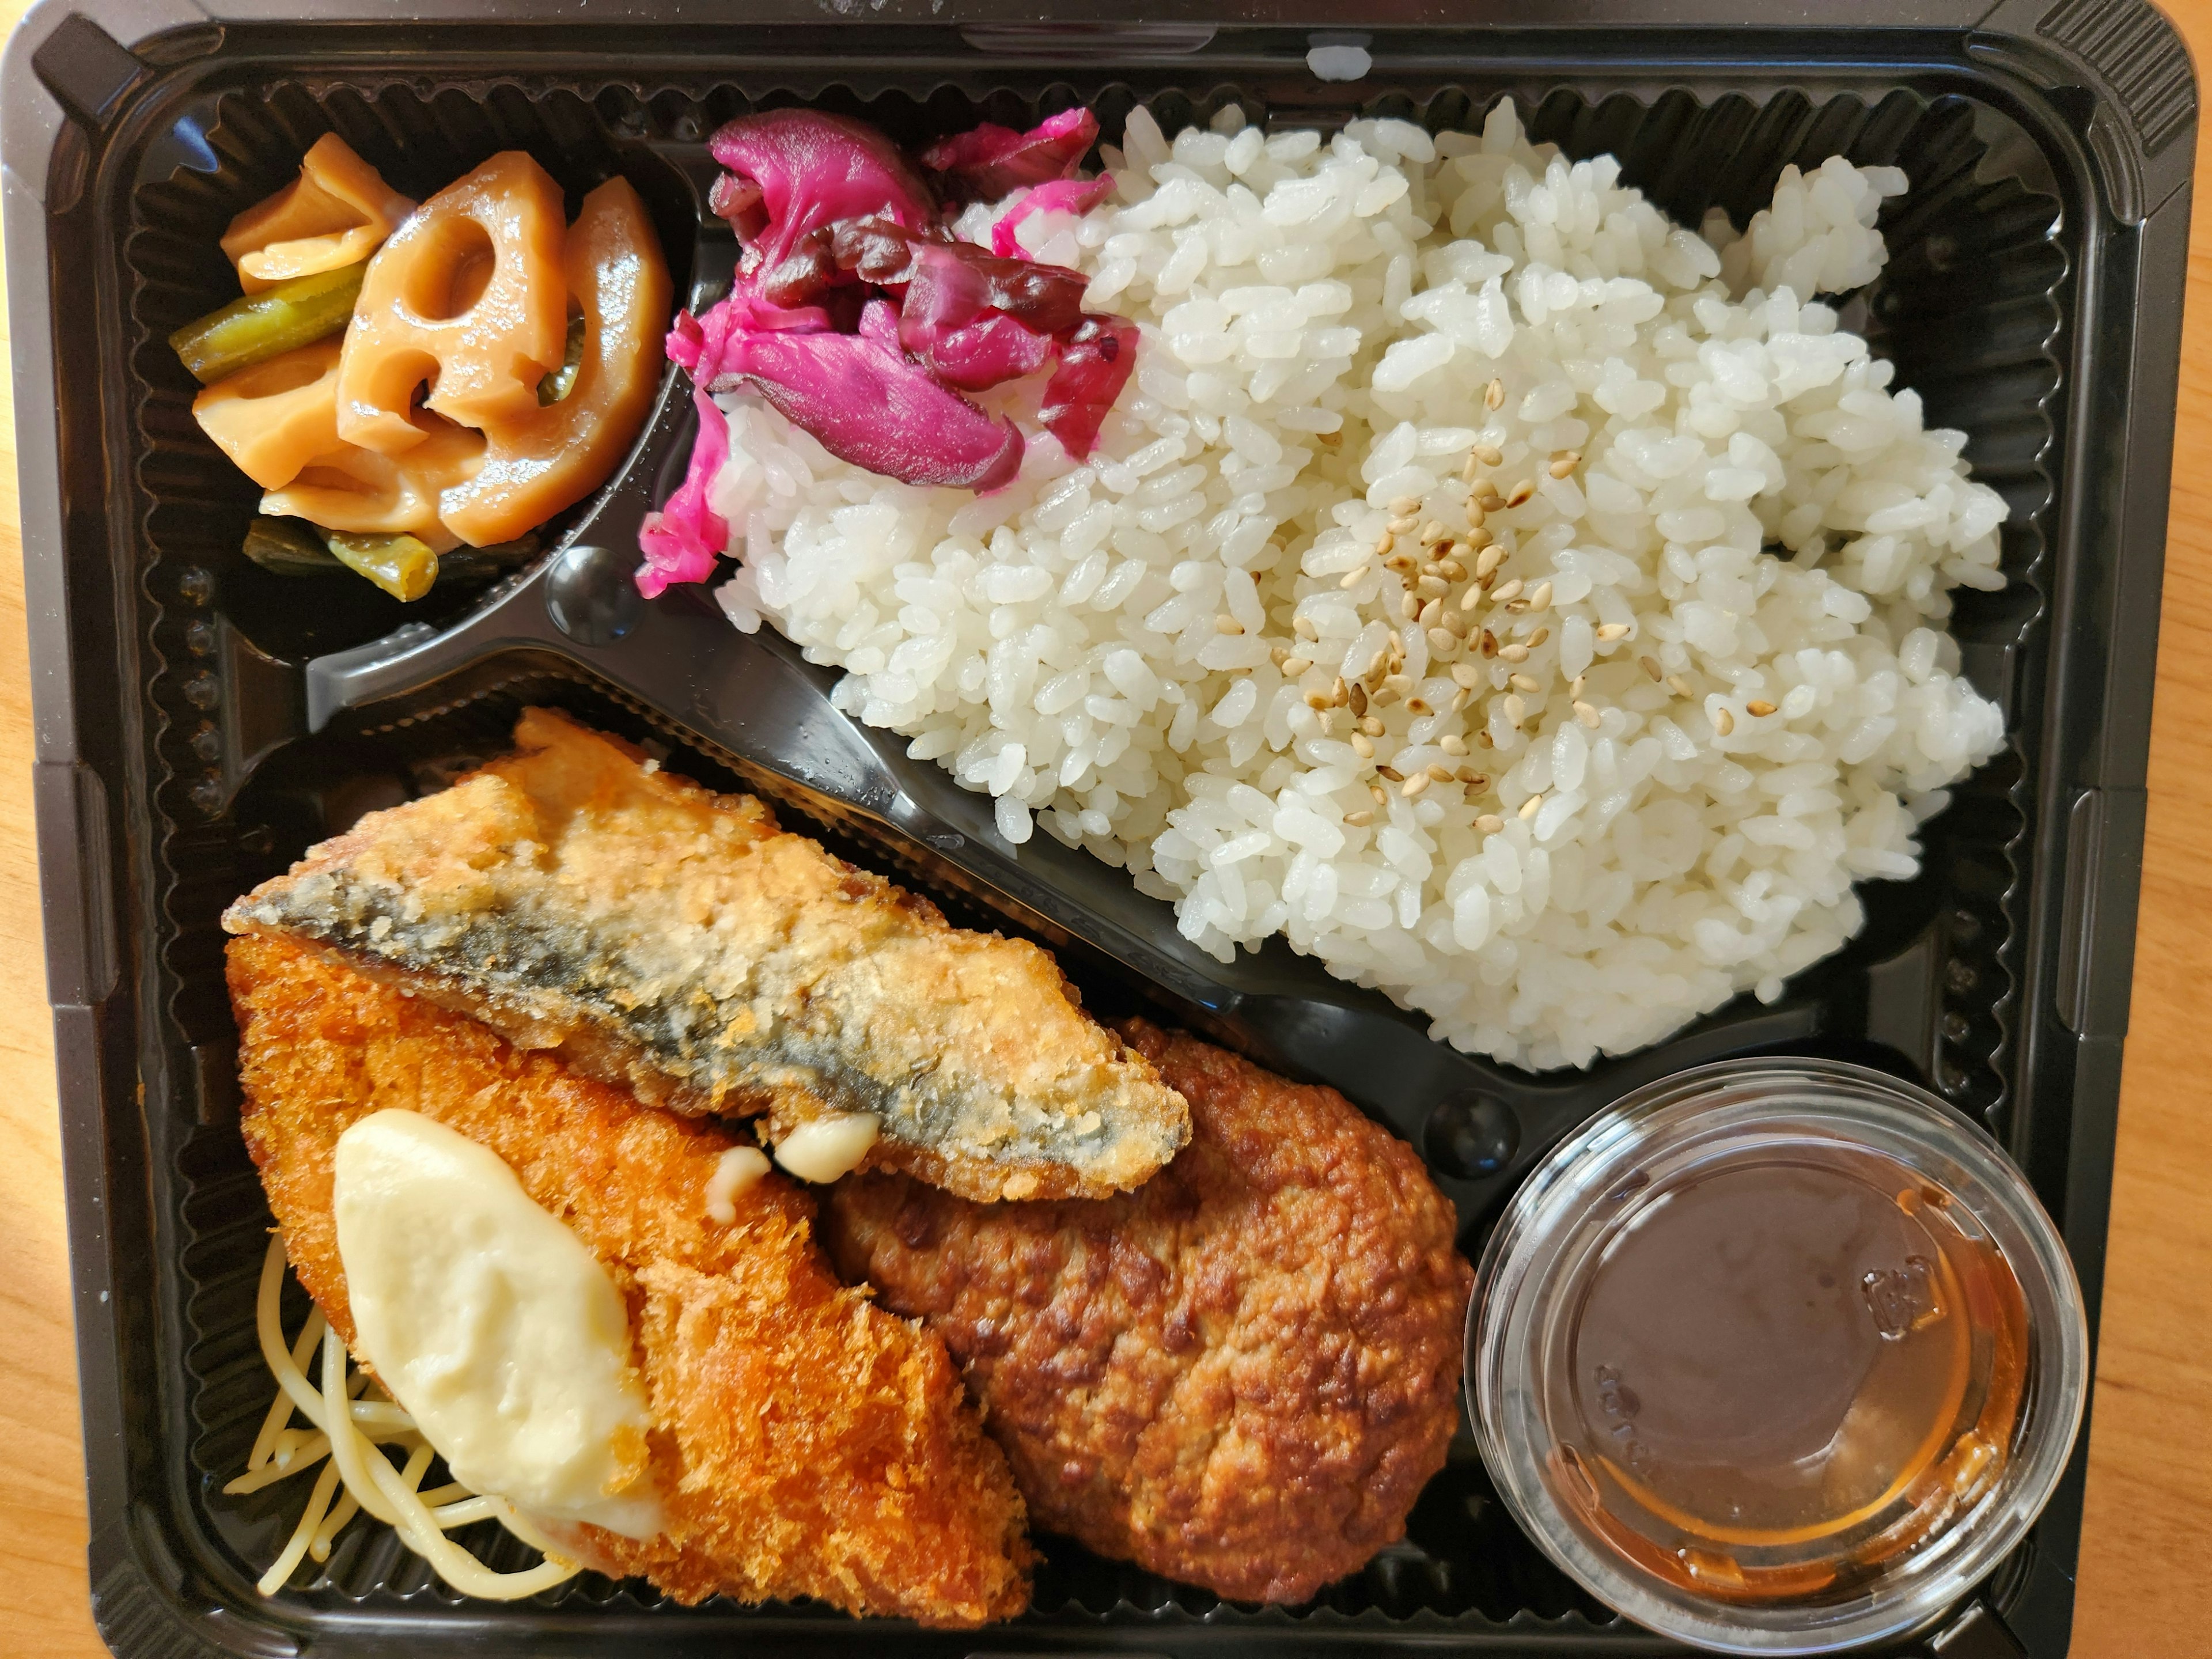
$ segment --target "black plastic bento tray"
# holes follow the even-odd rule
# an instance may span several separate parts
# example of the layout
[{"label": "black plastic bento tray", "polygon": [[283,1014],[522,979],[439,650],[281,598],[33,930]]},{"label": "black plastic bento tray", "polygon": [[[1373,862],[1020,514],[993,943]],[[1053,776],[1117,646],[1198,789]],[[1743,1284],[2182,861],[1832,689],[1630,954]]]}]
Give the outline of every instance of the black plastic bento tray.
[{"label": "black plastic bento tray", "polygon": [[[122,1656],[819,1652],[890,1639],[909,1652],[1672,1652],[1588,1599],[1513,1528],[1463,1434],[1398,1547],[1304,1608],[1239,1607],[1048,1540],[1031,1614],[976,1633],[932,1633],[801,1607],[678,1609],[640,1586],[589,1578],[511,1607],[461,1601],[379,1528],[349,1528],[323,1577],[265,1602],[252,1589],[298,1495],[221,1496],[269,1397],[251,1307],[269,1216],[238,1135],[234,1033],[222,984],[218,908],[318,837],[497,750],[516,707],[549,701],[668,749],[678,770],[764,792],[834,845],[930,889],[960,921],[1020,928],[1053,944],[1095,1004],[1156,1007],[1287,1071],[1334,1083],[1422,1149],[1475,1241],[1520,1170],[1571,1124],[1632,1086],[1699,1060],[1753,1051],[1837,1054],[1915,1077],[1996,1132],[2062,1226],[2096,1320],[2132,951],[2196,118],[2194,76],[2173,30],[2138,0],[1920,0],[1321,5],[973,3],[967,0],[612,0],[391,3],[261,0],[49,0],[9,45],[0,105],[48,981],[54,1011],[99,1627]],[[572,193],[618,168],[645,192],[688,301],[714,298],[736,250],[702,206],[711,126],[757,103],[813,101],[868,115],[907,138],[1089,101],[1110,134],[1140,99],[1169,130],[1235,102],[1273,125],[1333,125],[1364,112],[1462,125],[1511,92],[1540,139],[1622,156],[1627,177],[1687,223],[1717,201],[1742,222],[1787,161],[1895,162],[1912,187],[1885,216],[1892,265],[1852,318],[2010,503],[2002,594],[1962,594],[1954,623],[1968,675],[2004,708],[2011,742],[1929,827],[1920,879],[1863,886],[1867,928],[1769,1006],[1741,1000],[1644,1053],[1538,1078],[1432,1044],[1419,1023],[1276,946],[1224,968],[1182,942],[1167,908],[1046,836],[1009,848],[981,798],[830,708],[827,676],[772,635],[739,636],[697,589],[642,604],[628,584],[638,518],[682,468],[690,416],[673,374],[638,452],[523,577],[404,611],[360,583],[285,582],[236,551],[255,495],[196,431],[167,331],[228,296],[214,235],[335,127],[402,189],[424,194],[500,147],[528,147]],[[1914,1644],[1957,1659],[2065,1651],[2087,1436],[2029,1542]],[[1357,83],[1322,82],[1304,62],[1315,44],[1364,44],[1373,66]]]}]

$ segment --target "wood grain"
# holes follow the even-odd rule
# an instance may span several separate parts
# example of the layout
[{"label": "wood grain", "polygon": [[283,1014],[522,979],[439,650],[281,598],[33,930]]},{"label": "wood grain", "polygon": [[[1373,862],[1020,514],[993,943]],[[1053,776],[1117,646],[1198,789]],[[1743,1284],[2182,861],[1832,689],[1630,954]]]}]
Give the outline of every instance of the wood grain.
[{"label": "wood grain", "polygon": [[[2212,1091],[2203,1037],[2212,966],[2212,865],[2194,838],[2212,819],[2212,207],[2205,204],[2212,122],[2198,140],[2199,215],[2194,227],[2150,777],[2150,804],[2130,1034],[2126,1061],[2073,1654],[2079,1659],[2187,1659],[2212,1650]],[[86,1526],[50,1030],[45,999],[29,787],[32,746],[12,404],[0,380],[0,1648],[27,1659],[93,1659],[105,1652],[90,1620],[84,1564]],[[2201,64],[2212,60],[2212,0],[2169,3]],[[0,0],[0,27],[12,28],[25,0]]]},{"label": "wood grain", "polygon": [[[2093,1414],[2089,1479],[2077,1589],[2074,1653],[2081,1659],[2181,1659],[2212,1651],[2212,1127],[2203,1036],[2212,969],[2212,866],[2195,837],[2212,819],[2212,118],[2199,125],[2183,353],[2148,784],[2149,809]],[[2170,0],[2164,8],[2185,32],[2202,77],[2212,58],[2212,0]]]},{"label": "wood grain", "polygon": [[[98,1656],[106,1651],[92,1623],[85,1565],[87,1528],[51,1030],[46,1005],[30,781],[33,759],[24,594],[11,389],[0,384],[0,957],[11,969],[0,981],[0,1314],[9,1335],[0,1341],[0,1439],[15,1450],[0,1463],[0,1622],[5,1645],[27,1656]],[[24,0],[0,0],[0,16],[11,29]],[[9,319],[0,307],[0,343],[6,340]]]}]

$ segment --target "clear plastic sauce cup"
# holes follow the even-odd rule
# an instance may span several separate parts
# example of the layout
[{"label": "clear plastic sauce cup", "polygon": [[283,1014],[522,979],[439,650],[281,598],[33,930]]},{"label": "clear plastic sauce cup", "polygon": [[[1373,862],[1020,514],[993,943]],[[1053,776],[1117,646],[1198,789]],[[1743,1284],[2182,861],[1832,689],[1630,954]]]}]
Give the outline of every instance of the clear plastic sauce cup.
[{"label": "clear plastic sauce cup", "polygon": [[1913,1631],[1956,1601],[2018,1542],[2051,1493],[2075,1441],[2087,1387],[2087,1337],[2078,1288],[2063,1244],[2023,1177],[1991,1138],[1929,1094],[1882,1073],[1830,1061],[1752,1060],[1700,1067],[1631,1094],[1557,1147],[1518,1191],[1486,1248],[1469,1322],[1468,1385],[1475,1432],[1503,1498],[1531,1537],[1591,1592],[1642,1625],[1715,1650],[1770,1654],[1820,1653]]}]

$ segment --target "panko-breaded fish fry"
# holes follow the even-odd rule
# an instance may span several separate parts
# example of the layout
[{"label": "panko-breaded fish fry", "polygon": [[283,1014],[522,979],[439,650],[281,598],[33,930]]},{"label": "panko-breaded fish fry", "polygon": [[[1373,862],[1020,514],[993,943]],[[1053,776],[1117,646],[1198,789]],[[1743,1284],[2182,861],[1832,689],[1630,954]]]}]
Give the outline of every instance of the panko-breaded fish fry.
[{"label": "panko-breaded fish fry", "polygon": [[487,1023],[524,1048],[555,1050],[571,1067],[684,1112],[766,1113],[765,1135],[805,1174],[789,1137],[876,1123],[866,1166],[896,1168],[973,1200],[1102,1196],[1135,1187],[1170,1160],[1188,1138],[1188,1109],[1148,1062],[1085,1013],[1050,955],[1030,943],[951,928],[933,905],[778,827],[765,805],[745,795],[720,796],[665,773],[633,748],[551,711],[532,709],[517,726],[516,751],[428,798],[369,816],[230,907],[223,923],[234,933],[277,933],[315,942],[369,972]]},{"label": "panko-breaded fish fry", "polygon": [[854,1613],[903,1615],[933,1626],[969,1626],[1014,1614],[1028,1603],[1024,1510],[1000,1450],[984,1435],[941,1342],[837,1284],[812,1236],[814,1203],[801,1188],[771,1172],[732,1200],[733,1222],[711,1218],[715,1170],[736,1141],[726,1130],[644,1107],[629,1095],[287,939],[254,936],[229,945],[229,983],[242,1036],[243,1127],[296,1273],[337,1330],[360,1355],[333,1207],[335,1148],[348,1127],[390,1108],[421,1115],[497,1154],[537,1205],[565,1224],[606,1268],[626,1304],[647,1415],[646,1455],[661,1506],[662,1532],[643,1541],[581,1523],[555,1534],[562,1546],[611,1575],[641,1575],[687,1603],[720,1592],[747,1601],[809,1595]]}]

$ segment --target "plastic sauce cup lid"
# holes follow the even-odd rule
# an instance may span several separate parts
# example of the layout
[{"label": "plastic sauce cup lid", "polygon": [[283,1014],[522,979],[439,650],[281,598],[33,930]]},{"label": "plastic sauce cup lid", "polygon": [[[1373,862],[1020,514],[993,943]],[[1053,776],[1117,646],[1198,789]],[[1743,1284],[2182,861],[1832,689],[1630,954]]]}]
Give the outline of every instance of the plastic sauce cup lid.
[{"label": "plastic sauce cup lid", "polygon": [[1467,1384],[1475,1435],[1501,1496],[1521,1525],[1559,1565],[1607,1604],[1656,1632],[1720,1652],[1817,1654],[1908,1633],[1933,1621],[2018,1543],[2052,1492],[2076,1436],[2086,1396],[2087,1342],[2079,1291],[2063,1243],[2024,1178],[1990,1137],[1926,1091],[1873,1070],[1821,1060],[1742,1060],[1693,1069],[1630,1094],[1561,1143],[1522,1184],[1486,1244],[1468,1321]]}]

